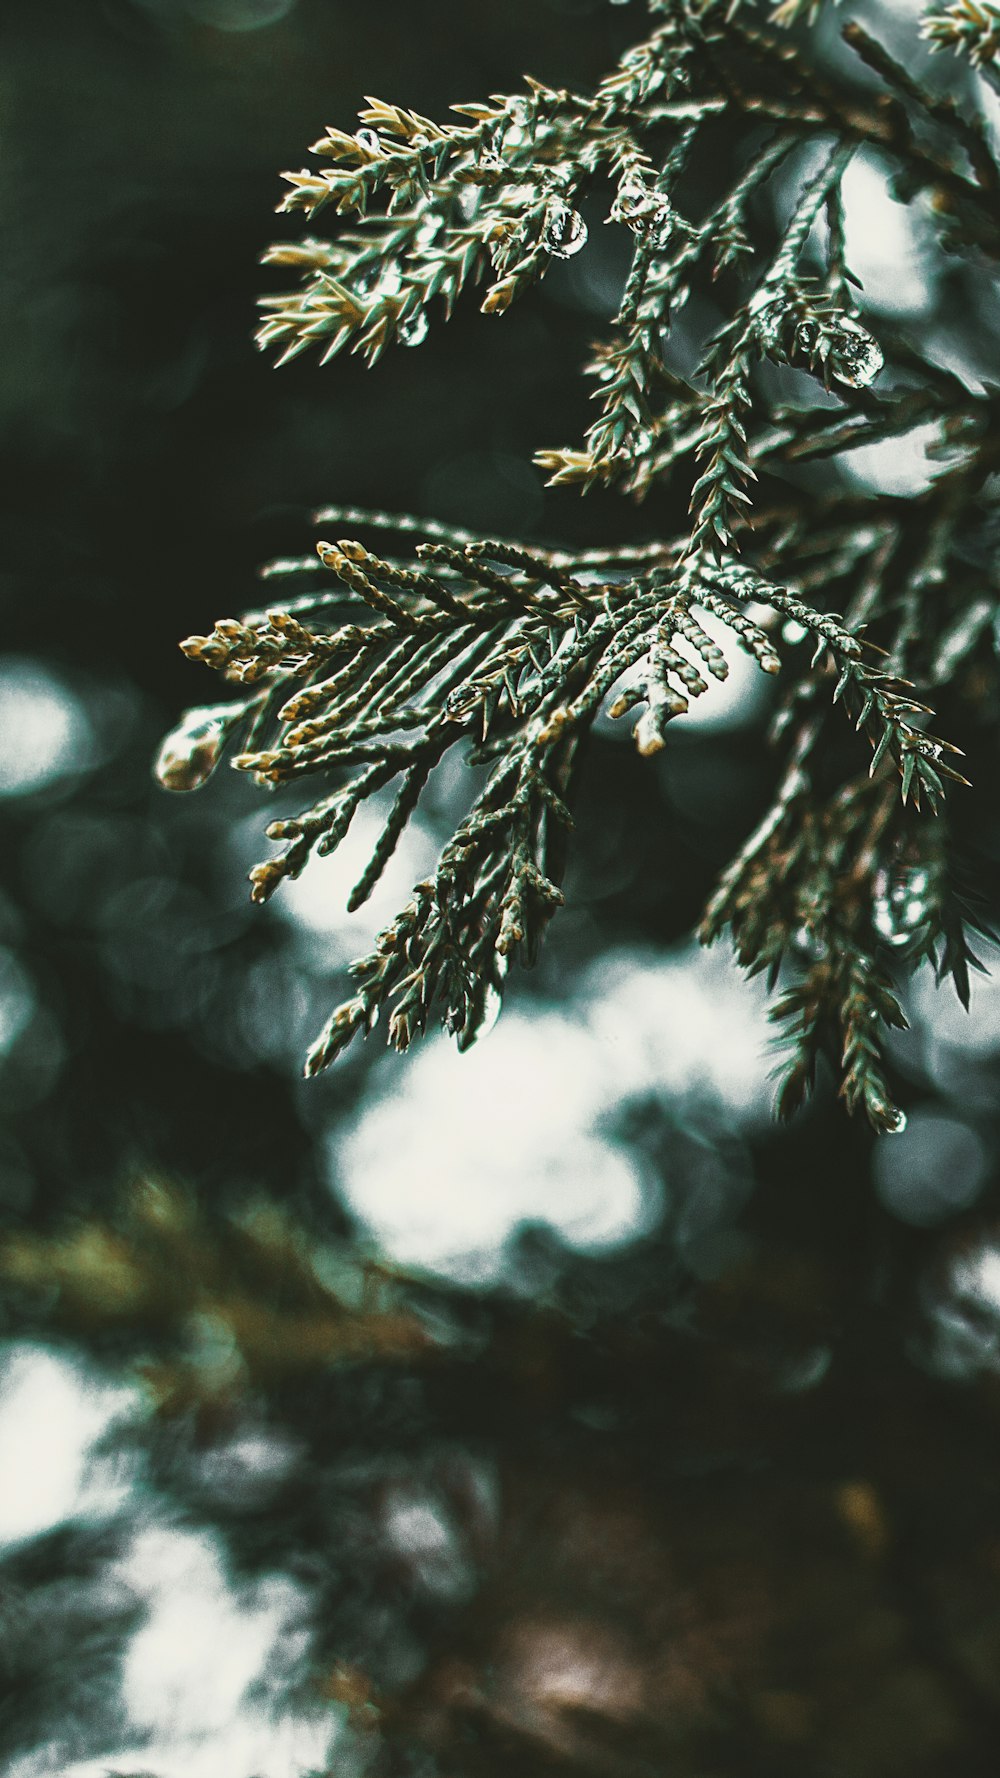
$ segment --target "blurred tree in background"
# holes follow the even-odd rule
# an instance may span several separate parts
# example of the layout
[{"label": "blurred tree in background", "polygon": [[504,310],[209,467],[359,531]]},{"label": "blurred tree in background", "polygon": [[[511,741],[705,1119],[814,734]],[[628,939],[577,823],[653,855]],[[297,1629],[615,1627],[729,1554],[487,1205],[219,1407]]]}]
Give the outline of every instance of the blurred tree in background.
[{"label": "blurred tree in background", "polygon": [[[720,946],[705,953],[690,937],[715,883],[775,793],[780,764],[766,737],[782,695],[751,663],[644,758],[600,722],[581,769],[566,905],[488,1040],[458,1057],[430,1035],[405,1059],[357,1045],[318,1081],[299,1079],[301,1056],[349,980],[346,970],[429,870],[463,808],[460,772],[431,784],[417,821],[368,908],[344,915],[378,823],[254,909],[240,879],[259,855],[259,795],[234,773],[197,798],[165,798],[149,763],[178,709],[204,699],[204,670],[183,662],[173,644],[217,616],[265,602],[248,591],[261,562],[312,546],[311,512],[331,502],[416,512],[530,549],[635,546],[676,534],[687,501],[653,490],[636,509],[600,479],[581,500],[544,485],[533,452],[579,439],[595,416],[577,372],[619,308],[631,233],[588,198],[589,249],[559,264],[499,322],[465,304],[417,350],[274,374],[252,348],[280,169],[372,91],[435,119],[451,105],[539,81],[590,93],[649,23],[637,6],[559,0],[498,10],[316,0],[109,0],[28,8],[11,0],[0,28],[4,652],[0,657],[3,1380],[0,1382],[0,1644],[4,1759],[16,1777],[530,1772],[822,1775],[994,1773],[1000,1708],[998,995],[994,976],[973,980],[969,1014],[925,966],[908,987],[886,1065],[907,1128],[889,1139],[847,1119],[821,1061],[814,1098],[786,1127],[772,1123],[764,998]],[[918,367],[930,363],[938,409],[994,417],[997,17],[990,5],[824,8],[815,27],[757,9],[752,26],[798,46],[841,100],[942,155],[977,187],[976,224],[866,149],[847,172],[847,263],[863,279],[862,317],[912,396],[912,425],[801,473],[798,486],[879,499],[899,533],[902,586],[909,518],[941,473]],[[941,733],[962,746],[973,788],[948,797],[953,859],[993,919],[1000,843],[992,781],[996,747],[996,526],[987,463],[965,552],[946,562],[945,594],[973,615],[935,689]],[[924,82],[938,109],[914,108],[839,32],[852,17]],[[690,362],[718,324],[710,292],[679,317]],[[793,181],[754,214],[770,243],[787,220]]]}]

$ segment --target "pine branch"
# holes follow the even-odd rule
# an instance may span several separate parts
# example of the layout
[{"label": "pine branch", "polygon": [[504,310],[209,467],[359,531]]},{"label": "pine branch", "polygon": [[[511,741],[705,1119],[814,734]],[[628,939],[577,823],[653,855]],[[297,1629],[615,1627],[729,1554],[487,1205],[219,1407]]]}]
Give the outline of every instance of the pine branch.
[{"label": "pine branch", "polygon": [[[702,922],[706,941],[728,930],[746,967],[784,985],[774,1012],[790,1052],[778,1101],[785,1112],[799,1104],[828,1052],[846,1103],[883,1131],[899,1127],[879,1035],[901,1021],[894,976],[925,961],[967,995],[978,916],[956,891],[943,797],[962,778],[954,746],[933,736],[920,685],[945,689],[967,670],[997,680],[990,642],[1000,608],[993,489],[999,462],[996,391],[976,386],[884,319],[870,332],[849,258],[844,173],[862,143],[891,161],[897,197],[928,191],[945,248],[973,259],[1000,255],[999,174],[988,134],[958,97],[927,88],[866,29],[849,23],[843,35],[882,89],[873,98],[812,63],[809,37],[779,28],[812,20],[813,5],[653,0],[654,28],[587,97],[528,80],[523,93],[454,108],[461,121],[443,124],[371,99],[354,134],[330,127],[312,149],[322,166],[289,175],[283,211],[354,218],[342,231],[272,248],[264,258],[301,274],[298,289],[265,299],[260,341],[287,358],[317,343],[326,359],[349,347],[373,362],[391,343],[420,344],[437,298],[446,317],[467,286],[489,280],[481,308],[499,316],[558,260],[586,249],[579,205],[586,194],[631,241],[631,263],[612,329],[589,360],[599,411],[581,443],[537,454],[553,485],[613,483],[638,499],[658,488],[690,522],[653,542],[575,552],[489,538],[418,518],[330,506],[318,518],[337,540],[263,570],[281,598],[182,646],[249,694],[240,702],[193,711],[163,747],[159,776],[171,789],[200,786],[229,746],[236,768],[271,787],[319,776],[323,794],[267,829],[281,849],[251,872],[257,901],[341,842],[362,803],[390,791],[389,814],[349,905],[370,895],[438,765],[454,747],[489,773],[427,879],[354,969],[355,988],[309,1053],[314,1074],[384,1014],[398,1048],[440,1020],[466,1045],[493,1021],[513,957],[531,958],[557,905],[581,742],[600,713],[630,718],[638,752],[653,756],[729,662],[717,628],[787,689],[772,729],[784,765],[773,807],[723,875]],[[866,492],[837,474],[842,456],[926,426],[942,467],[927,488],[905,501]],[[995,61],[995,7],[957,4],[925,13],[923,34],[987,74]],[[686,306],[700,357],[679,359],[674,326]],[[868,743],[834,740],[837,704]],[[723,190],[703,199],[703,165],[717,166]],[[801,465],[830,464],[821,482],[803,481]],[[774,183],[780,171],[784,224],[774,225]]]}]

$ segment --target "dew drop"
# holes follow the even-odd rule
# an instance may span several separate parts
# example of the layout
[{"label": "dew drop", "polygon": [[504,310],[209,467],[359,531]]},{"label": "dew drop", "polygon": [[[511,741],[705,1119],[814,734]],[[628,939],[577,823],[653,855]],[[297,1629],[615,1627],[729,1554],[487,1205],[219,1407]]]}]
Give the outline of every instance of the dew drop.
[{"label": "dew drop", "polygon": [[[502,992],[497,984],[491,982],[484,988],[480,1005],[461,1012],[454,1010],[445,1023],[450,1033],[457,1036],[459,1050],[464,1053],[489,1034],[497,1023],[502,1007]],[[498,956],[496,962],[506,962]]]},{"label": "dew drop", "polygon": [[426,338],[430,327],[425,310],[418,310],[402,319],[397,327],[397,337],[400,344],[409,347],[418,347]]},{"label": "dew drop", "polygon": [[884,356],[880,345],[867,330],[851,316],[841,316],[836,323],[831,344],[830,361],[833,375],[841,382],[852,388],[868,388],[883,368]]},{"label": "dew drop", "polygon": [[817,321],[811,317],[795,323],[793,339],[793,350],[802,357],[809,358],[816,354],[823,363],[830,356],[831,342],[829,338],[822,335]]},{"label": "dew drop", "polygon": [[154,767],[154,775],[163,788],[173,791],[186,791],[198,788],[206,782],[218,764],[234,718],[234,712],[226,706],[198,708],[190,711],[162,743]]},{"label": "dew drop", "polygon": [[484,137],[479,149],[476,162],[477,169],[480,173],[490,176],[502,173],[508,165],[501,154],[498,137]]},{"label": "dew drop", "polygon": [[626,180],[620,187],[609,214],[610,220],[622,223],[638,235],[653,234],[658,242],[664,241],[673,228],[674,212],[666,194],[651,189],[640,180]]},{"label": "dew drop", "polygon": [[651,450],[655,441],[653,432],[647,428],[636,425],[627,433],[616,455],[621,461],[631,464],[645,457]]},{"label": "dew drop", "polygon": [[884,1115],[882,1123],[883,1133],[887,1135],[901,1134],[907,1129],[907,1115],[900,1107],[888,1107]]},{"label": "dew drop", "polygon": [[381,155],[382,151],[382,145],[379,137],[375,131],[369,128],[363,128],[355,132],[355,139],[361,147],[372,153]]},{"label": "dew drop", "polygon": [[402,280],[399,265],[395,262],[390,260],[380,271],[376,282],[373,288],[373,294],[378,297],[397,294],[401,288]]},{"label": "dew drop", "polygon": [[390,260],[386,262],[368,266],[357,276],[354,286],[357,294],[373,302],[379,301],[385,297],[397,295],[403,284],[399,266],[395,261]]},{"label": "dew drop", "polygon": [[884,942],[895,947],[907,944],[926,919],[929,909],[928,891],[929,879],[927,870],[922,867],[910,867],[891,873],[880,871],[876,880],[872,916],[873,925]]},{"label": "dew drop", "polygon": [[762,350],[770,351],[779,345],[786,316],[786,310],[780,298],[769,290],[758,290],[750,301],[747,312],[754,322],[758,342]]},{"label": "dew drop", "polygon": [[587,226],[580,214],[559,197],[552,197],[546,207],[541,232],[541,244],[553,257],[564,259],[572,258],[585,246],[588,236]]}]

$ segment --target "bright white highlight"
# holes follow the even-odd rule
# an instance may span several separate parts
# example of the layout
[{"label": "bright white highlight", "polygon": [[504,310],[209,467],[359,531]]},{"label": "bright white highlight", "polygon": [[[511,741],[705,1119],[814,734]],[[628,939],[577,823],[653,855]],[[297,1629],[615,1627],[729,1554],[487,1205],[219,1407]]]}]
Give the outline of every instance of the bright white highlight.
[{"label": "bright white highlight", "polygon": [[996,1088],[991,1061],[1000,1051],[1000,952],[990,943],[974,934],[973,948],[990,973],[970,973],[970,1006],[967,1013],[947,978],[938,986],[933,971],[925,965],[915,975],[907,993],[906,1008],[911,1030],[894,1037],[893,1047],[903,1067],[933,1084],[939,1093],[955,1099],[960,1111],[979,1110],[991,1115],[995,1108]]},{"label": "bright white highlight", "polygon": [[214,1540],[210,1535],[153,1527],[138,1534],[118,1572],[124,1585],[146,1599],[150,1614],[131,1642],[125,1662],[122,1688],[129,1717],[134,1726],[160,1736],[197,1738],[220,1733],[233,1723],[252,1686],[285,1678],[305,1649],[304,1598],[288,1578],[268,1577],[236,1594],[227,1581]]},{"label": "bright white highlight", "polygon": [[[290,1711],[284,1701],[309,1649],[308,1596],[289,1579],[275,1574],[236,1588],[226,1574],[216,1539],[212,1535],[147,1523],[108,1575],[116,1594],[144,1603],[147,1615],[125,1651],[120,1706],[133,1746],[72,1762],[60,1741],[16,1761],[7,1778],[115,1778],[150,1772],[161,1778],[303,1778],[328,1768],[338,1727],[338,1715],[324,1702],[311,1711]],[[81,1447],[110,1423],[107,1401],[82,1424],[80,1381],[56,1375],[72,1368],[27,1348],[11,1365],[0,1409],[0,1460],[4,1465],[3,1507],[10,1518],[11,1421],[24,1448],[21,1475],[33,1464],[32,1479],[59,1478],[59,1499],[52,1479],[43,1511],[20,1511],[18,1535],[30,1535],[85,1509],[88,1497]],[[32,1436],[33,1418],[49,1417],[45,1445]]]},{"label": "bright white highlight", "polygon": [[643,1220],[643,1184],[627,1155],[589,1133],[599,1089],[597,1059],[590,1034],[556,1014],[528,1017],[507,1014],[487,1041],[461,1056],[447,1038],[432,1038],[414,1057],[394,1098],[377,1101],[331,1155],[341,1174],[348,1203],[388,1251],[405,1263],[435,1267],[471,1281],[497,1274],[507,1238],[528,1217],[545,1221],[576,1246],[612,1245],[635,1232]]},{"label": "bright white highlight", "polygon": [[0,1382],[0,1547],[40,1535],[75,1517],[105,1515],[118,1507],[128,1485],[110,1460],[105,1464],[89,1461],[94,1444],[127,1408],[135,1405],[130,1391],[100,1383],[83,1367],[26,1342],[10,1349]]},{"label": "bright white highlight", "polygon": [[933,1290],[930,1303],[933,1340],[931,1355],[933,1367],[941,1376],[968,1377],[985,1370],[997,1373],[1000,1369],[1000,1251],[995,1244],[985,1243],[979,1247],[956,1257],[949,1268],[946,1288]]},{"label": "bright white highlight", "polygon": [[381,1247],[400,1263],[423,1266],[469,1282],[493,1280],[502,1272],[506,1244],[524,1221],[545,1222],[573,1247],[600,1251],[634,1238],[649,1226],[658,1208],[657,1189],[636,1158],[602,1126],[631,1095],[659,1094],[707,1101],[739,1122],[763,1121],[769,1114],[767,1036],[762,990],[749,989],[724,948],[706,952],[693,946],[664,960],[619,953],[595,968],[582,986],[579,1012],[505,1013],[490,1037],[462,1056],[445,1036],[426,1040],[403,1065],[393,1057],[394,1096],[372,1100],[349,1134],[330,1138],[330,1171],[354,1213]]},{"label": "bright white highlight", "polygon": [[7,659],[0,661],[0,795],[13,796],[32,793],[90,763],[93,751],[93,737],[85,715],[77,699],[45,667],[29,660]]},{"label": "bright white highlight", "polygon": [[930,299],[930,286],[926,268],[925,242],[917,205],[902,205],[890,195],[885,172],[881,164],[862,153],[855,156],[844,175],[842,186],[846,214],[845,229],[848,265],[864,285],[864,304],[887,316],[911,316],[925,309]]},{"label": "bright white highlight", "polygon": [[589,1025],[611,1100],[643,1092],[679,1098],[702,1096],[727,1110],[735,1119],[755,1125],[770,1118],[768,1079],[773,1060],[765,1051],[774,1034],[767,1018],[767,997],[760,979],[748,981],[724,943],[705,949],[693,941],[666,958],[649,959],[633,952],[612,953],[589,972],[581,991],[584,1002],[590,1001]]},{"label": "bright white highlight", "polygon": [[927,447],[940,439],[940,427],[929,423],[915,427],[899,436],[856,447],[844,454],[842,465],[854,479],[873,492],[895,496],[913,496],[927,489],[941,472],[941,464],[927,455]]},{"label": "bright white highlight", "polygon": [[955,1050],[972,1057],[988,1057],[1000,1051],[1000,955],[989,941],[973,937],[973,948],[990,973],[973,972],[970,977],[971,987],[969,1011],[963,1007],[948,980],[938,986],[931,969],[921,969],[914,979],[912,993],[913,1019],[926,1043]]},{"label": "bright white highlight", "polygon": [[984,1246],[970,1258],[958,1261],[952,1269],[952,1281],[958,1294],[980,1309],[1000,1318],[1000,1249],[994,1246]]},{"label": "bright white highlight", "polygon": [[321,1715],[313,1717],[286,1715],[270,1718],[260,1709],[249,1710],[218,1734],[200,1742],[169,1740],[139,1743],[127,1750],[68,1764],[58,1745],[13,1764],[5,1778],[139,1778],[139,1774],[157,1778],[258,1778],[313,1778],[329,1769],[336,1732],[336,1717],[328,1705]]},{"label": "bright white highlight", "polygon": [[[413,883],[432,873],[438,852],[434,841],[419,819],[411,821],[372,896],[354,914],[345,911],[349,895],[371,858],[393,799],[375,797],[357,811],[347,835],[330,857],[312,856],[299,878],[282,883],[271,905],[281,914],[323,942],[322,964],[341,965],[368,950],[375,933],[392,921],[409,896]],[[260,837],[256,820],[253,827],[255,841]]]}]

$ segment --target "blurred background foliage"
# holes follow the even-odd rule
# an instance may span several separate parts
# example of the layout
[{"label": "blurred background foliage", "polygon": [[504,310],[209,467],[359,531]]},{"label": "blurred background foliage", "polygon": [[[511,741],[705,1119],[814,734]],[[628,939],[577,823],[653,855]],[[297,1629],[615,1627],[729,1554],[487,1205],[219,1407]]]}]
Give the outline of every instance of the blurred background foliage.
[{"label": "blurred background foliage", "polygon": [[[663,507],[543,491],[531,450],[581,431],[588,413],[576,366],[620,294],[624,252],[611,230],[499,323],[466,306],[418,352],[273,370],[249,343],[279,179],[326,123],[346,127],[369,91],[430,114],[536,77],[589,88],[639,28],[637,9],[584,0],[367,7],[332,0],[7,0],[0,29],[0,451],[0,734],[0,1203],[5,1314],[0,1412],[0,1653],[11,1701],[0,1722],[3,1757],[17,1778],[116,1773],[253,1778],[318,1773],[663,1772],[841,1778],[993,1773],[1000,1704],[1000,1193],[996,1187],[1000,988],[978,983],[970,1015],[919,978],[897,1056],[909,1127],[881,1145],[841,1115],[829,1089],[787,1130],[770,1123],[766,1015],[723,953],[697,954],[689,936],[715,872],[752,826],[772,779],[763,702],[743,683],[651,764],[599,733],[586,761],[569,898],[537,971],[513,985],[498,1029],[463,1059],[435,1039],[401,1061],[370,1046],[307,1087],[300,1054],[343,988],[345,966],[431,857],[459,789],[445,780],[371,908],[343,916],[351,858],[310,870],[265,910],[251,909],[242,875],[257,853],[258,797],[232,775],[190,800],[155,788],[149,761],[179,709],[212,695],[176,640],[258,600],[259,563],[310,547],[309,510],[328,500],[423,512],[487,533],[588,544],[658,533]],[[921,239],[903,233],[883,274],[883,295],[969,354],[996,317],[995,293],[920,276]],[[988,886],[1000,854],[991,760],[978,760],[961,819]],[[875,236],[897,220],[874,191]]]}]

